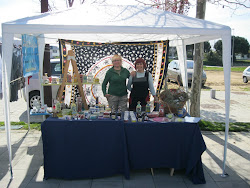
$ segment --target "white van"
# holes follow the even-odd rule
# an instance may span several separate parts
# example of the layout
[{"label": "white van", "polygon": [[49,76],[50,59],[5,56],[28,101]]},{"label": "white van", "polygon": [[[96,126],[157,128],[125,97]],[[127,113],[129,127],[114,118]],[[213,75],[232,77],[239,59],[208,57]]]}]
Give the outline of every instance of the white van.
[{"label": "white van", "polygon": [[[38,74],[34,74],[34,75],[28,77],[28,83],[25,84],[28,84],[29,102],[30,109],[31,108],[33,108],[33,104],[35,100],[41,101],[40,92],[40,84]],[[51,66],[51,76],[58,76],[62,74],[61,63],[60,64],[60,59],[52,59],[50,60]],[[57,93],[59,86],[52,86],[52,97],[56,98],[55,97]],[[23,90],[25,99],[26,101],[26,92],[27,91]]]}]

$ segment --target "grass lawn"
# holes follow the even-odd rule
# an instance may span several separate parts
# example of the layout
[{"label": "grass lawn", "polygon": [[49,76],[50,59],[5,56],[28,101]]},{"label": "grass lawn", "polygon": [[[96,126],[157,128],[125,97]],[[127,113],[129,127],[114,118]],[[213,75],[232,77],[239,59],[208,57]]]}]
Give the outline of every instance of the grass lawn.
[{"label": "grass lawn", "polygon": [[[225,131],[225,123],[223,122],[213,122],[205,121],[201,120],[199,123],[199,126],[202,131]],[[229,127],[229,131],[232,132],[239,132],[243,131],[246,132],[250,132],[250,123],[234,122],[236,123],[230,123]],[[23,127],[19,130],[28,130],[28,124],[24,122],[11,122],[11,125],[23,125]],[[40,132],[41,128],[41,123],[31,123],[30,125],[30,129],[39,130]],[[0,122],[0,126],[4,126],[4,122]]]},{"label": "grass lawn", "polygon": [[[199,126],[201,130],[206,131],[225,131],[225,123],[223,122],[211,122],[202,120],[199,122]],[[250,130],[250,123],[234,122],[236,123],[229,123],[229,131],[232,132],[242,132],[240,131],[249,132]]]},{"label": "grass lawn", "polygon": [[[206,71],[223,71],[223,67],[209,67],[205,66],[202,68]],[[231,67],[231,71],[234,72],[243,72],[247,66],[244,66],[240,67]]]},{"label": "grass lawn", "polygon": [[[23,127],[19,130],[28,130],[28,124],[24,122],[11,122],[11,125],[22,125]],[[40,132],[41,128],[41,123],[30,123],[30,129],[39,130]],[[4,122],[0,122],[0,127],[3,126],[4,126]]]}]

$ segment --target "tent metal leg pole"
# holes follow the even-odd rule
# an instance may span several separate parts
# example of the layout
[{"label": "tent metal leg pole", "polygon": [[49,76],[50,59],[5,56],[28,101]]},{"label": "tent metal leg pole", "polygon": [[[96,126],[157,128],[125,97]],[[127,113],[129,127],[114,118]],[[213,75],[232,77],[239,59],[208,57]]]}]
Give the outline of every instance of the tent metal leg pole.
[{"label": "tent metal leg pole", "polygon": [[[226,164],[227,149],[228,141],[229,123],[230,104],[230,88],[231,70],[231,53],[229,49],[225,48],[223,48],[223,55],[222,53],[223,61],[224,76],[225,84],[225,136],[224,153],[223,168],[222,177],[226,177],[229,175],[225,172]],[[222,38],[222,42],[223,46],[231,46],[231,30],[227,35],[223,35]]]},{"label": "tent metal leg pole", "polygon": [[3,70],[3,89],[4,87],[3,94],[4,106],[5,124],[5,129],[7,136],[7,147],[9,155],[9,167],[11,178],[12,179],[13,179],[12,162],[12,152],[11,143],[10,126],[10,121],[9,104],[9,87],[6,86],[8,85],[7,81],[6,68],[4,63]]},{"label": "tent metal leg pole", "polygon": [[26,88],[25,92],[26,90],[26,94],[27,108],[27,116],[28,126],[28,130],[30,130],[30,114],[29,103],[29,99],[28,84],[28,77],[25,77],[25,81],[26,85],[25,83]]},{"label": "tent metal leg pole", "polygon": [[221,175],[221,177],[228,177],[229,175],[225,172],[226,164],[227,149],[228,134],[228,132],[229,124],[228,126],[226,122],[225,129],[226,129],[225,134],[225,139],[224,150],[224,154],[223,167],[223,171]]},{"label": "tent metal leg pole", "polygon": [[[5,129],[7,136],[7,145],[9,156],[9,168],[11,177],[11,181],[13,179],[12,158],[12,148],[11,144],[10,125],[10,110],[9,106],[10,94],[9,85],[10,87],[10,77],[9,73],[11,69],[12,61],[13,43],[13,39],[14,35],[12,34],[6,33],[2,31],[2,40],[3,38],[2,45],[2,68],[3,73],[2,77],[3,81],[3,97],[4,107],[5,125]],[[6,65],[8,64],[9,66]]]},{"label": "tent metal leg pole", "polygon": [[[187,61],[186,61],[187,59],[186,46],[183,39],[182,40],[183,55],[184,65],[184,72],[185,70],[184,74],[185,72],[184,76],[185,74],[184,78],[186,81],[185,85],[184,87],[186,92],[188,92],[188,84],[187,69]],[[189,113],[190,113],[190,106],[189,101],[191,100],[188,100],[187,103],[186,111]]]},{"label": "tent metal leg pole", "polygon": [[[9,167],[11,178],[12,180],[13,178],[12,163],[12,153],[11,142],[10,127],[10,122],[8,118],[8,121],[5,121],[5,128],[7,135],[7,145],[9,156]],[[6,107],[6,103],[8,103],[7,99],[5,97],[5,112],[7,112],[8,104]],[[8,116],[6,113],[5,116]]]}]

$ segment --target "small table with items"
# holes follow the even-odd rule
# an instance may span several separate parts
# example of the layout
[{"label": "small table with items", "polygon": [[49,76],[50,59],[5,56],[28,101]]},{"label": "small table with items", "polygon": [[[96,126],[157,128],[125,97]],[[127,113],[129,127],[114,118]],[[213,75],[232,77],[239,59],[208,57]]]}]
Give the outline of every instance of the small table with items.
[{"label": "small table with items", "polygon": [[121,120],[113,120],[109,119],[97,120],[63,120],[50,117],[42,123],[42,132],[44,159],[44,178],[58,178],[69,179],[92,178],[97,178],[109,176],[117,174],[122,174],[129,180],[129,169],[160,168],[164,168],[185,169],[192,182],[196,184],[205,183],[205,181],[201,159],[202,153],[207,149],[197,123],[177,122],[157,123],[159,122],[138,122],[134,123]]}]

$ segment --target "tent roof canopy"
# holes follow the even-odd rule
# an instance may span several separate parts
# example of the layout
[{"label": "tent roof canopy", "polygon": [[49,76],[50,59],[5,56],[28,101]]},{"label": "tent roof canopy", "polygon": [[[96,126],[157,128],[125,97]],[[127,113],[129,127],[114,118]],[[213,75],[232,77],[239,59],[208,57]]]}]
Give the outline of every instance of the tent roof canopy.
[{"label": "tent roof canopy", "polygon": [[4,32],[13,33],[15,36],[20,38],[20,34],[43,34],[47,42],[62,38],[67,39],[98,42],[120,42],[143,41],[166,40],[170,40],[171,41],[183,39],[186,45],[220,38],[223,35],[232,33],[230,27],[214,23],[207,21],[189,17],[149,7],[130,5],[111,5],[89,4],[86,3],[76,8],[73,8],[61,11],[45,13],[30,17],[24,18],[14,21],[3,23],[2,27]]}]

